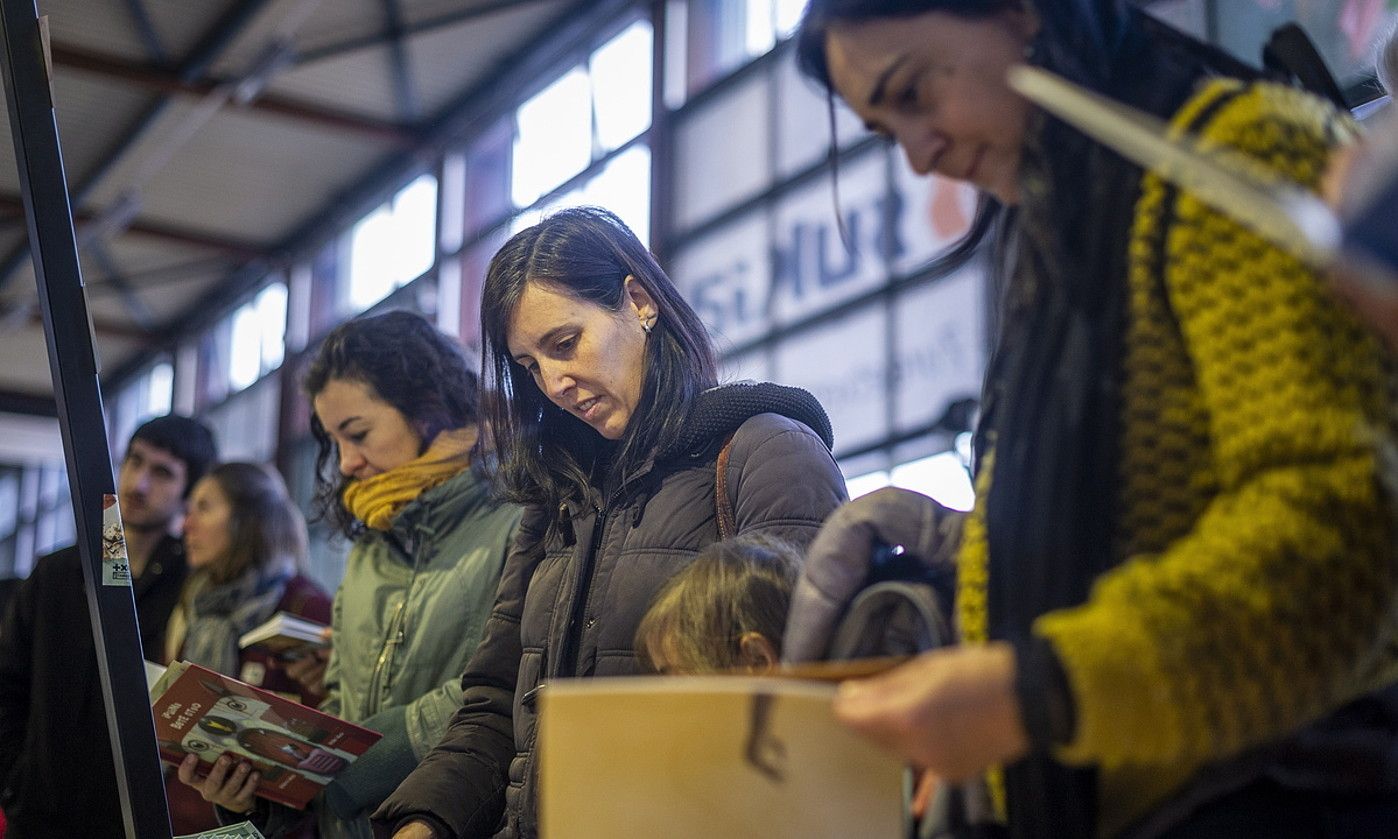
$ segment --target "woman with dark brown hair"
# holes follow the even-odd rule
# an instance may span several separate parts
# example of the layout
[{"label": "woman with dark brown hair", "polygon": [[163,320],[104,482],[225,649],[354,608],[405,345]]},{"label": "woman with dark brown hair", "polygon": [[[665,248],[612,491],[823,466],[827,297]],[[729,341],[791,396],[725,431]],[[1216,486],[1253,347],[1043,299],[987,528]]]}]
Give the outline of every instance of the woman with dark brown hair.
[{"label": "woman with dark brown hair", "polygon": [[[520,510],[496,500],[480,468],[478,379],[459,344],[418,314],[398,311],[348,321],[328,333],[313,358],[303,384],[314,410],[310,428],[318,445],[316,506],[321,517],[337,525],[351,543],[343,580],[336,593],[330,650],[288,665],[291,676],[326,693],[320,709],[384,735],[335,779],[310,805],[320,837],[367,837],[371,831],[366,817],[436,743],[462,699],[460,676],[481,637]],[[296,829],[304,814],[252,798],[252,765],[228,761],[199,785],[206,798],[253,822],[271,839]]]},{"label": "woman with dark brown hair", "polygon": [[506,497],[527,506],[485,635],[463,678],[466,700],[441,741],[374,816],[403,837],[534,836],[538,832],[535,739],[538,688],[553,678],[627,675],[641,671],[633,645],[637,624],[660,587],[721,535],[761,532],[805,544],[845,495],[843,478],[830,453],[831,431],[825,412],[808,392],[753,382],[719,386],[712,346],[701,322],[653,257],[622,222],[604,209],[566,209],[513,236],[492,260],[483,289],[482,313],[488,416],[498,460],[497,485]]}]

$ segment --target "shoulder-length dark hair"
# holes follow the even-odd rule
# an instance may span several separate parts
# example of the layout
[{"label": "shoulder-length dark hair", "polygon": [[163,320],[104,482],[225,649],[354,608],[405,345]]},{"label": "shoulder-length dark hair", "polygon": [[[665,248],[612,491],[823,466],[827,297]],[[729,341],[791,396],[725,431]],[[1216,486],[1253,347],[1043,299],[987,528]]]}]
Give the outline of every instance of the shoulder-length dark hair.
[{"label": "shoulder-length dark hair", "polygon": [[304,571],[307,554],[306,526],[301,514],[290,499],[284,483],[279,475],[257,463],[229,462],[214,467],[204,476],[216,484],[230,506],[228,555],[209,572],[213,583],[223,583],[237,578],[251,568],[263,569],[272,562],[290,560],[298,572]]},{"label": "shoulder-length dark hair", "polygon": [[[662,442],[677,438],[697,394],[718,382],[714,350],[703,324],[649,252],[621,220],[603,208],[583,207],[563,210],[512,237],[491,260],[482,292],[481,316],[486,409],[496,458],[496,486],[505,499],[555,510],[566,501],[595,503],[611,480],[626,477],[657,452]],[[596,474],[597,457],[604,444],[600,434],[553,404],[512,358],[507,343],[508,326],[528,283],[536,282],[612,312],[619,312],[628,300],[624,282],[629,275],[646,289],[658,307],[659,318],[645,345],[645,369],[641,400],[609,462],[607,474]]]},{"label": "shoulder-length dark hair", "polygon": [[[312,400],[334,379],[366,384],[374,396],[395,408],[420,437],[420,454],[441,431],[469,426],[479,421],[479,380],[459,343],[441,332],[420,315],[400,310],[379,315],[358,318],[339,325],[325,337],[305,376],[302,390]],[[338,474],[335,443],[312,410],[310,427],[317,444],[315,508],[316,521],[327,519],[352,540],[364,526],[345,509],[340,499],[349,479]]]}]

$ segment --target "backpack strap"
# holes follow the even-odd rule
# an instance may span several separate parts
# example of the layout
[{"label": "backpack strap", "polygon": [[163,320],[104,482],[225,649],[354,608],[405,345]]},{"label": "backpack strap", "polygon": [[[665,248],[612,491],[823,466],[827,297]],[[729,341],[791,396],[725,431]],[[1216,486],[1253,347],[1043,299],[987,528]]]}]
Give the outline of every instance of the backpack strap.
[{"label": "backpack strap", "polygon": [[1293,22],[1275,29],[1263,49],[1262,57],[1264,68],[1289,80],[1295,80],[1303,89],[1329,100],[1340,109],[1348,109],[1343,92],[1313,43],[1301,27]]},{"label": "backpack strap", "polygon": [[720,540],[727,540],[733,538],[737,532],[734,509],[727,488],[727,474],[734,436],[732,433],[725,440],[720,450],[716,464],[715,505]]}]

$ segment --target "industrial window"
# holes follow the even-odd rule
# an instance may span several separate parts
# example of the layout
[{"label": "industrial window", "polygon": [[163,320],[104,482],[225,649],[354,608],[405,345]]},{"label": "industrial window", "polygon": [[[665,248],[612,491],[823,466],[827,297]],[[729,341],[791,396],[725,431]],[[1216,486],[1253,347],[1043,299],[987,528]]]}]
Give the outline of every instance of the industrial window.
[{"label": "industrial window", "polygon": [[287,289],[285,284],[279,281],[267,286],[251,301],[235,311],[231,319],[228,379],[230,391],[239,391],[251,385],[266,373],[280,366],[283,358],[287,307]]},{"label": "industrial window", "polygon": [[343,310],[349,314],[356,314],[374,305],[394,290],[421,275],[431,268],[435,258],[437,183],[434,175],[424,174],[403,187],[391,200],[365,216],[350,230],[348,238],[348,280]]}]

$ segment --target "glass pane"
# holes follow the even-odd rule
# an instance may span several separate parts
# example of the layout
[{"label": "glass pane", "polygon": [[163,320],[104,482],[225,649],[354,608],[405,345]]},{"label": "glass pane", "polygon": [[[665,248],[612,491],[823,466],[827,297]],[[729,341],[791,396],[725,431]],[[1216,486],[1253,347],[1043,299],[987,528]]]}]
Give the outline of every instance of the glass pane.
[{"label": "glass pane", "polygon": [[927,177],[919,176],[911,170],[904,154],[894,151],[895,169],[894,188],[897,193],[895,208],[898,216],[899,244],[894,261],[895,272],[904,275],[912,273],[948,251],[968,232],[974,219],[978,200],[978,191],[970,185],[936,176]]},{"label": "glass pane", "polygon": [[602,171],[588,182],[582,191],[581,202],[606,208],[622,219],[643,244],[649,244],[651,159],[649,147],[638,144],[609,161]]},{"label": "glass pane", "polygon": [[228,382],[231,389],[235,391],[248,387],[258,379],[261,373],[261,326],[255,304],[248,304],[239,308],[232,317],[231,338],[228,372]]},{"label": "glass pane", "polygon": [[591,62],[592,86],[594,92],[597,138],[603,152],[614,150],[648,128],[651,122],[652,88],[653,31],[649,21],[637,21],[594,53]]},{"label": "glass pane", "polygon": [[287,310],[287,289],[284,283],[276,282],[264,289],[256,298],[255,305],[261,338],[261,372],[266,372],[276,368],[282,363],[285,349],[285,337]]},{"label": "glass pane", "polygon": [[477,348],[481,342],[480,323],[480,304],[484,280],[491,259],[508,238],[509,230],[502,226],[466,251],[460,261],[460,294],[459,337],[463,344]]},{"label": "glass pane", "polygon": [[883,441],[888,435],[888,412],[886,383],[887,357],[883,341],[878,337],[886,334],[885,306],[875,303],[851,314],[802,332],[779,345],[775,352],[776,381],[801,387],[813,393],[827,411],[834,427],[836,453]]},{"label": "glass pane", "polygon": [[475,143],[466,156],[463,217],[464,235],[468,241],[488,226],[501,222],[513,207],[511,203],[511,151],[513,132],[509,121],[501,120],[483,134]]},{"label": "glass pane", "polygon": [[6,470],[5,474],[0,475],[0,539],[5,539],[12,535],[16,527],[19,504],[19,481],[18,474],[12,471]]},{"label": "glass pane", "polygon": [[836,119],[835,138],[831,136],[829,117],[830,100],[810,81],[799,74],[794,58],[794,50],[788,49],[776,66],[777,167],[779,176],[790,176],[827,158],[833,139],[837,138],[842,149],[868,138],[868,133],[863,124],[841,100],[834,101]]},{"label": "glass pane", "polygon": [[806,4],[806,0],[773,0],[774,12],[774,22],[777,39],[784,39],[793,35],[801,20]]},{"label": "glass pane", "polygon": [[747,0],[746,5],[745,33],[744,44],[748,55],[754,57],[765,54],[775,45],[775,34],[773,26],[773,0]]},{"label": "glass pane", "polygon": [[173,366],[167,362],[162,362],[152,368],[147,378],[148,386],[147,400],[144,412],[146,416],[156,416],[170,413],[173,394]]},{"label": "glass pane", "polygon": [[969,474],[958,455],[953,452],[945,452],[895,467],[891,473],[891,483],[895,486],[920,492],[955,510],[970,510],[974,504],[974,492]]},{"label": "glass pane", "polygon": [[899,296],[896,306],[894,321],[897,337],[895,369],[896,426],[898,431],[915,431],[940,420],[950,402],[978,398],[986,361],[985,304],[985,278],[979,267],[971,265],[950,276],[941,278]]},{"label": "glass pane", "polygon": [[846,479],[846,484],[848,495],[851,500],[890,485],[890,474],[886,471],[877,471]]},{"label": "glass pane", "polygon": [[689,0],[684,29],[687,36],[686,62],[686,87],[690,95],[697,93],[728,72],[744,63],[750,56],[747,46],[749,0]]},{"label": "glass pane", "polygon": [[372,212],[353,227],[350,233],[348,302],[351,312],[363,311],[381,300],[397,287],[419,276],[431,267],[435,256],[436,178],[431,175],[422,175],[403,188],[391,201]]},{"label": "glass pane", "polygon": [[522,105],[516,112],[517,134],[514,142],[511,193],[515,206],[523,208],[586,168],[592,156],[591,96],[588,76],[582,68],[574,68]]},{"label": "glass pane", "polygon": [[713,336],[720,354],[758,337],[769,329],[768,305],[771,276],[767,216],[758,209],[685,246],[674,258],[670,267],[672,278]]},{"label": "glass pane", "polygon": [[735,382],[747,380],[758,381],[768,381],[771,377],[770,372],[769,355],[764,348],[724,358],[722,362],[720,380],[724,382]]},{"label": "glass pane", "polygon": [[676,225],[682,231],[759,192],[769,184],[771,176],[768,161],[771,98],[767,76],[755,76],[687,115],[677,130],[674,176]]},{"label": "glass pane", "polygon": [[584,198],[584,187],[578,187],[566,193],[554,196],[530,210],[518,214],[511,221],[509,228],[511,235],[536,224],[546,216],[560,209],[581,205],[587,203]]},{"label": "glass pane", "polygon": [[[798,322],[883,285],[888,276],[884,252],[900,248],[886,207],[889,197],[884,155],[877,149],[840,170],[840,207],[834,207],[831,186],[827,178],[816,178],[783,198],[778,206],[773,254],[773,311],[777,322],[783,324]],[[842,240],[836,218],[836,208],[843,216],[849,243]]]},{"label": "glass pane", "polygon": [[395,196],[392,207],[393,226],[395,231],[394,250],[397,256],[393,278],[395,286],[402,285],[418,277],[430,269],[435,257],[435,239],[437,200],[437,184],[435,176],[425,173],[407,185]]},{"label": "glass pane", "polygon": [[351,313],[363,311],[386,296],[394,287],[394,264],[396,253],[394,238],[396,231],[390,207],[385,205],[366,216],[352,228],[350,233],[348,302]]}]

